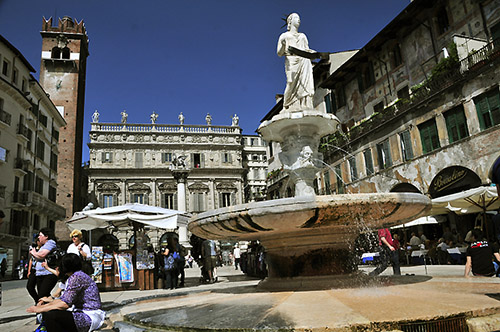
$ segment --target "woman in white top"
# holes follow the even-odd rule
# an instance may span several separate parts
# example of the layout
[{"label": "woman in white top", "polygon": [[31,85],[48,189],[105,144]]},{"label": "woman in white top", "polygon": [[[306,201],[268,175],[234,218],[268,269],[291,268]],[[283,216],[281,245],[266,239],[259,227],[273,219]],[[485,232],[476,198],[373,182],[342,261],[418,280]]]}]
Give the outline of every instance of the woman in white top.
[{"label": "woman in white top", "polygon": [[73,243],[69,245],[68,250],[67,248],[67,253],[74,253],[80,256],[85,260],[90,260],[91,258],[91,254],[89,246],[85,244],[81,241],[82,237],[82,233],[80,230],[74,229],[70,234]]}]

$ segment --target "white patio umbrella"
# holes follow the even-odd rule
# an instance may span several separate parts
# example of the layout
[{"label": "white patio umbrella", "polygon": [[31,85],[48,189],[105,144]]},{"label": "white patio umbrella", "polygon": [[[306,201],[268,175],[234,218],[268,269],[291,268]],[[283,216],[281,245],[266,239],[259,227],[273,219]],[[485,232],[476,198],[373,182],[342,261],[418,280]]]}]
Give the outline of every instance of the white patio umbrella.
[{"label": "white patio umbrella", "polygon": [[432,199],[432,208],[430,214],[433,215],[445,214],[449,212],[454,212],[458,214],[483,213],[483,214],[487,211],[492,211],[500,209],[500,202],[497,191],[495,187],[478,187],[468,190]]},{"label": "white patio umbrella", "polygon": [[426,217],[421,217],[407,223],[391,227],[391,229],[404,228],[406,228],[414,226],[429,224],[438,224],[438,220],[435,217],[431,216],[424,216]]},{"label": "white patio umbrella", "polygon": [[128,226],[131,222],[135,222],[163,229],[175,229],[179,226],[186,226],[191,215],[185,212],[135,203],[128,203],[120,206],[105,208],[99,208],[92,210],[77,212],[66,223],[70,229],[91,230],[99,228],[107,228],[111,226],[117,227]]}]

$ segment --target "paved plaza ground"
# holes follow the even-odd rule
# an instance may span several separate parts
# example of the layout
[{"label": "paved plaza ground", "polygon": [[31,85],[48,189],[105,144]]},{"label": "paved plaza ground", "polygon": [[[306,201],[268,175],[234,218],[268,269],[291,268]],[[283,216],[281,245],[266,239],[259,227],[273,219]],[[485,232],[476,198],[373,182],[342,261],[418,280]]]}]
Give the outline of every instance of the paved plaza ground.
[{"label": "paved plaza ground", "polygon": [[[336,331],[348,324],[368,324],[372,321],[399,319],[401,315],[415,320],[464,312],[480,318],[468,319],[469,331],[492,331],[500,329],[500,278],[463,278],[464,265],[430,265],[426,266],[402,266],[402,277],[391,279],[392,269],[388,268],[382,275],[380,287],[368,287],[352,289],[337,289],[310,291],[266,292],[257,290],[258,279],[248,277],[232,267],[223,267],[218,269],[219,282],[212,284],[200,285],[198,281],[200,273],[198,268],[186,269],[186,287],[174,290],[124,291],[102,292],[101,297],[107,312],[106,326],[102,330],[112,330],[113,323],[120,331],[145,331],[122,322],[125,316],[130,320],[155,326],[176,327],[180,330],[209,328],[214,330],[251,328],[258,329],[273,329],[318,330]],[[33,331],[36,327],[34,314],[26,314],[25,310],[32,302],[24,286],[26,281],[9,281],[3,283],[3,302],[0,312],[0,328],[4,331]],[[370,270],[374,267],[362,266],[360,270]]]}]

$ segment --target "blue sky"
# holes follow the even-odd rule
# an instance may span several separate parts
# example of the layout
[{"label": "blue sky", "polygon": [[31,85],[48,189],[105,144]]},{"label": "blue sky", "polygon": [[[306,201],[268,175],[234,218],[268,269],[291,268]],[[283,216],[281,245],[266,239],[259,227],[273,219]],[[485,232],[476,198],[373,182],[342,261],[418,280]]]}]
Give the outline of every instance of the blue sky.
[{"label": "blue sky", "polygon": [[182,1],[160,0],[125,1],[109,0],[54,0],[42,1],[20,0],[0,0],[0,33],[22,52],[38,73],[40,67],[42,18],[70,16],[79,20],[84,20],[90,41],[87,74],[85,114],[84,161],[88,160],[88,133],[92,114],[96,108],[100,113],[100,122],[119,122],[121,110],[129,112],[128,123],[149,123],[149,115],[155,110],[159,115],[157,123],[169,124],[178,123],[177,116],[181,111],[185,116],[185,124],[204,124],[206,112],[212,115],[214,125],[231,125],[231,115],[237,112],[244,134],[253,134],[264,116],[274,106],[276,93],[283,93],[285,86],[284,60],[276,55],[276,44],[280,33],[284,32],[282,17],[292,12],[298,12],[302,21],[300,31],[306,33],[311,48],[320,51],[334,52],[361,48],[409,4],[409,0],[353,0],[349,1],[303,0],[202,0]]}]

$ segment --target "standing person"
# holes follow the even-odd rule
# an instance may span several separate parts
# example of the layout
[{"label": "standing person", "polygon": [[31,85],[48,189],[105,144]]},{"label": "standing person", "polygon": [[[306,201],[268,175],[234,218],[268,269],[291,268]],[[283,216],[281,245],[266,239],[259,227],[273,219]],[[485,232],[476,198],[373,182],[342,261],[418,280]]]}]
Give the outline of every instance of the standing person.
[{"label": "standing person", "polygon": [[375,270],[374,270],[368,275],[372,276],[376,276],[383,272],[388,266],[391,261],[394,275],[401,275],[399,263],[399,254],[398,250],[394,245],[393,239],[390,232],[388,228],[378,229],[379,247],[379,261]]},{"label": "standing person", "polygon": [[500,158],[498,158],[494,163],[490,173],[489,176],[490,180],[491,178],[492,183],[496,185],[497,192],[499,197],[500,197]]},{"label": "standing person", "polygon": [[38,238],[41,246],[37,252],[35,248],[31,248],[30,252],[35,262],[36,284],[36,293],[33,294],[35,302],[38,302],[39,298],[50,295],[51,290],[53,289],[57,282],[57,277],[49,271],[44,268],[42,264],[50,253],[56,249],[56,240],[53,229],[48,228],[44,228],[40,230]]},{"label": "standing person", "polygon": [[84,243],[82,241],[82,233],[79,229],[74,229],[70,234],[70,235],[72,242],[68,247],[67,249],[67,253],[72,253],[76,254],[82,258],[84,260],[90,260],[91,258],[91,254],[90,247]]},{"label": "standing person", "polygon": [[184,287],[185,277],[185,272],[184,270],[186,262],[185,258],[186,252],[186,251],[185,247],[180,244],[177,238],[173,237],[175,238],[172,238],[173,246],[178,254],[179,257],[176,262],[177,270],[179,276],[180,274],[180,278],[179,282],[178,287]]},{"label": "standing person", "polygon": [[216,265],[217,260],[217,256],[215,242],[207,239],[207,240],[203,241],[202,246],[202,251],[203,267],[208,274],[208,278],[210,283],[214,283],[215,281],[214,276]]},{"label": "standing person", "polygon": [[497,246],[489,244],[488,241],[484,240],[482,231],[476,228],[472,230],[472,241],[466,251],[466,263],[464,277],[469,278],[471,270],[474,276],[483,276],[490,277],[495,275],[495,269],[492,258],[494,258],[498,261],[500,261],[500,255]]},{"label": "standing person", "polygon": [[163,268],[165,279],[164,288],[167,289],[167,288],[172,289],[176,288],[177,286],[178,273],[177,264],[175,257],[175,252],[173,244],[170,238],[167,246],[162,253],[163,257]]},{"label": "standing person", "polygon": [[[26,286],[26,288],[31,297],[34,299],[35,303],[37,303],[38,295],[36,291],[36,274],[35,270],[36,264],[36,258],[35,260],[31,255],[29,260],[28,267],[28,271],[27,275],[28,279]],[[37,251],[41,248],[40,242],[38,237],[37,237],[34,244],[30,247],[30,252],[33,247]]]},{"label": "standing person", "polygon": [[281,34],[277,44],[277,56],[285,56],[285,70],[287,83],[284,94],[283,107],[285,111],[288,111],[313,108],[314,82],[313,75],[312,64],[310,59],[293,54],[290,48],[291,47],[307,52],[315,52],[309,49],[308,40],[305,34],[297,32],[300,25],[300,16],[296,13],[292,13],[287,18],[287,32]]},{"label": "standing person", "polygon": [[81,241],[83,236],[81,231],[75,228],[70,234],[72,242],[67,249],[67,253],[73,253],[78,255],[82,260],[82,271],[88,274],[88,275],[92,275],[94,272],[91,261],[92,257],[90,247]]},{"label": "standing person", "polygon": [[235,269],[238,270],[238,265],[240,264],[240,260],[241,254],[240,249],[238,245],[239,244],[236,244],[234,249],[233,252],[234,259]]},{"label": "standing person", "polygon": [[0,265],[0,273],[3,280],[5,277],[6,272],[7,268],[7,259],[5,258],[3,258]]},{"label": "standing person", "polygon": [[[33,313],[42,313],[43,317],[43,321],[48,332],[55,331],[93,331],[102,326],[105,316],[105,312],[101,310],[101,301],[99,292],[96,284],[88,275],[81,271],[82,261],[76,254],[71,253],[63,256],[60,266],[60,275],[67,277],[66,288],[61,298],[46,304],[31,306],[25,311]],[[74,310],[68,311],[72,306],[74,306]]]}]

